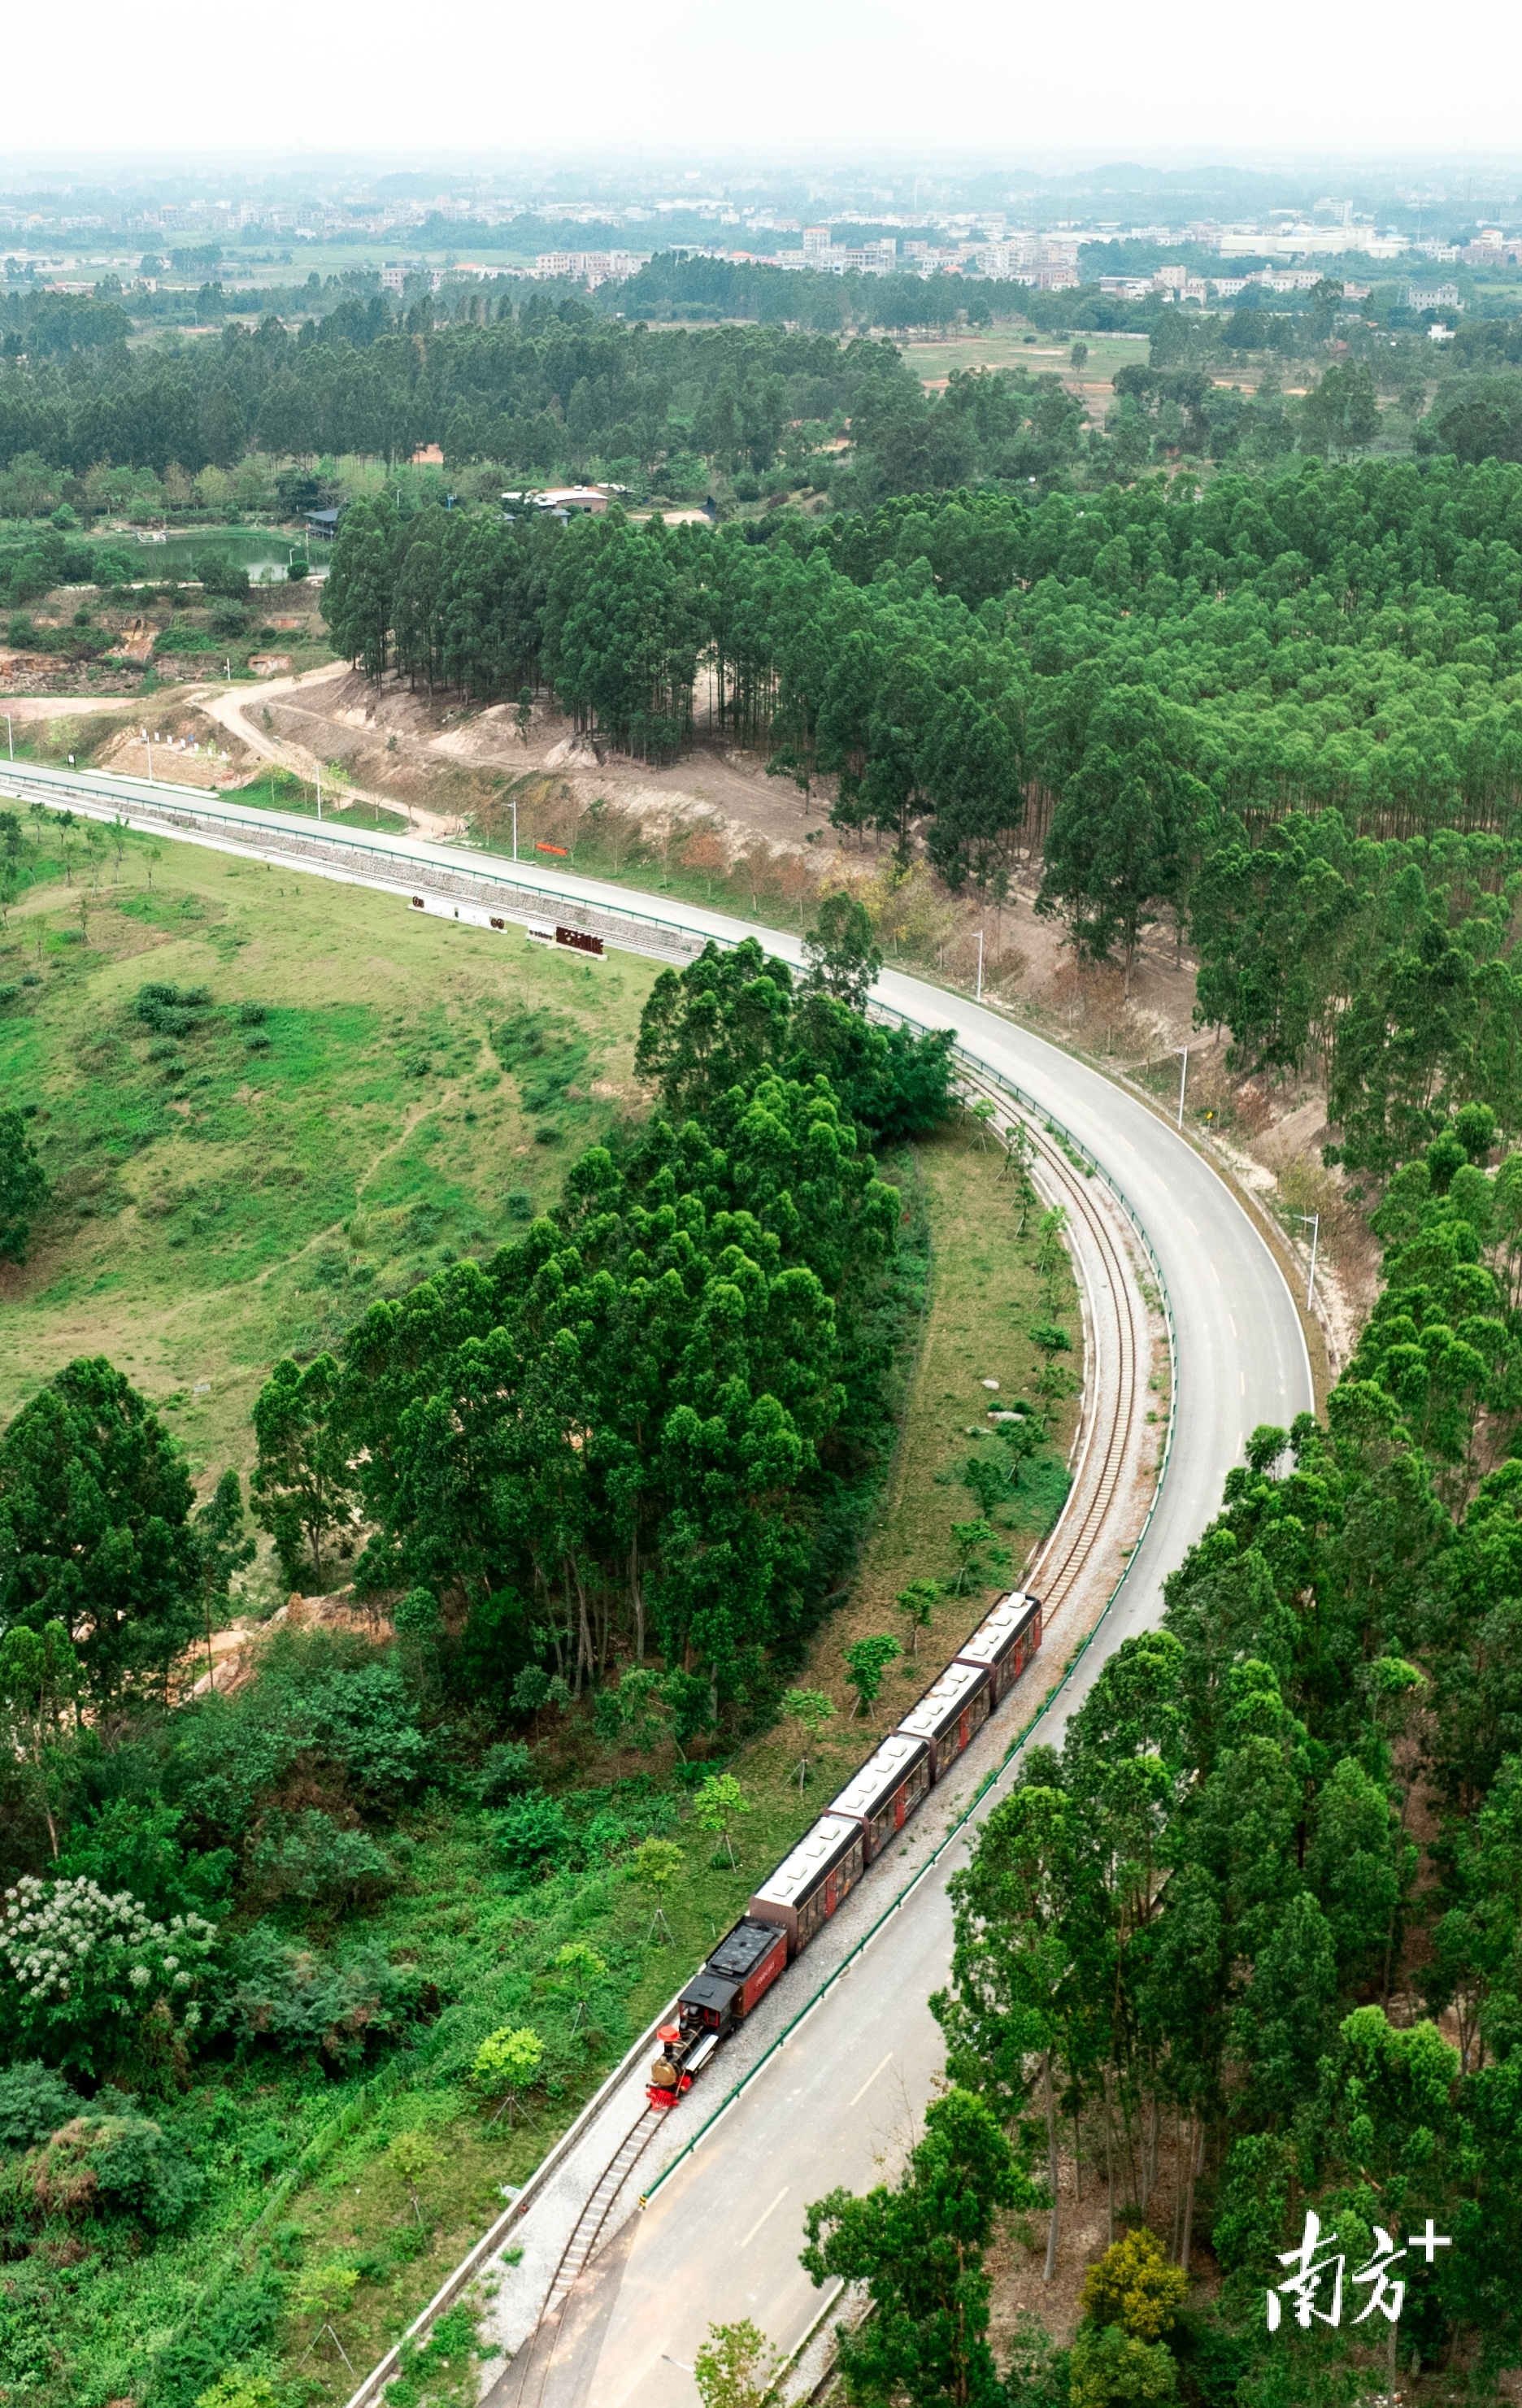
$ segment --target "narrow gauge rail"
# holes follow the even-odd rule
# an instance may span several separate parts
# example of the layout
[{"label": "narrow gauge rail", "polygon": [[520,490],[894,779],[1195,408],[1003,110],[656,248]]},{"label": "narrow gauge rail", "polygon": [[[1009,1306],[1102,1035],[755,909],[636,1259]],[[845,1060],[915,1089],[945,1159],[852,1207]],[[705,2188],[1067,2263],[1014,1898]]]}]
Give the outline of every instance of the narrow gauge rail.
[{"label": "narrow gauge rail", "polygon": [[[1071,1226],[1092,1254],[1091,1277],[1077,1281],[1085,1308],[1085,1408],[1073,1482],[1074,1508],[1063,1514],[1032,1569],[1043,1594],[1048,1626],[1070,1598],[1101,1538],[1122,1478],[1128,1439],[1135,1426],[1144,1372],[1127,1297],[1133,1284],[1111,1213],[1100,1207],[1091,1180],[1074,1165],[1060,1142],[1035,1116],[1016,1110],[1007,1088],[962,1065],[963,1088],[993,1102],[1010,1121],[1022,1120],[1034,1145],[1043,1187],[1067,1206]],[[1098,1357],[1113,1349],[1114,1360],[1105,1367]]]}]

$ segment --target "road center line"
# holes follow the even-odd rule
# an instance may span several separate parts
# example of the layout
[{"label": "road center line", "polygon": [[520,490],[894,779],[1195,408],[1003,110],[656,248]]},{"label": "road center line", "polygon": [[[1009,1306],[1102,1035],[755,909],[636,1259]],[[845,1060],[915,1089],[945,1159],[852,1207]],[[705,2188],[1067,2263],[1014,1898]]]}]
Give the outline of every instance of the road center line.
[{"label": "road center line", "polygon": [[740,2251],[744,2249],[788,2194],[788,2186],[784,2185],[745,2234],[739,2244]]},{"label": "road center line", "polygon": [[891,2061],[894,2053],[890,2050],[869,2074],[849,2102],[849,2107],[854,2108],[863,2097],[881,2073]]}]

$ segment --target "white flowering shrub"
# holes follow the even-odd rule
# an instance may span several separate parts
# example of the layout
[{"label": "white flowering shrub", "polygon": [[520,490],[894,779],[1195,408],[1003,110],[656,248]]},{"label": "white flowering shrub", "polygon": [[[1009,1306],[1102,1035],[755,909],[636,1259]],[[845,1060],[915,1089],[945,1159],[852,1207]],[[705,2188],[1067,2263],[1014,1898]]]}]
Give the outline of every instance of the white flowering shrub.
[{"label": "white flowering shrub", "polygon": [[50,1882],[26,1876],[6,1891],[0,1910],[0,2026],[17,2033],[20,2049],[95,2075],[131,2057],[151,2022],[157,2042],[184,2048],[203,2020],[202,1993],[215,1941],[215,1926],[193,1912],[158,1924],[129,1892],[110,1896],[87,1876]]}]

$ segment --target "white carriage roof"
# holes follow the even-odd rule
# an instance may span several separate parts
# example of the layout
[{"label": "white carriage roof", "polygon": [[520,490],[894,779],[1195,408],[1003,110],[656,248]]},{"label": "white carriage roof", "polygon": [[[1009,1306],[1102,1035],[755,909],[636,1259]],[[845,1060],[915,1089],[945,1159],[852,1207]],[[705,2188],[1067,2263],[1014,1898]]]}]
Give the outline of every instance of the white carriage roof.
[{"label": "white carriage roof", "polygon": [[1000,1601],[958,1652],[961,1660],[982,1663],[995,1661],[1000,1650],[1014,1634],[1032,1610],[1035,1600],[1024,1592],[1014,1592]]},{"label": "white carriage roof", "polygon": [[891,1795],[926,1752],[925,1740],[896,1730],[860,1768],[831,1805],[830,1814],[857,1816],[869,1815],[883,1798]]},{"label": "white carriage roof", "polygon": [[776,1904],[793,1905],[809,1892],[823,1873],[860,1834],[855,1823],[833,1813],[826,1813],[754,1895]]},{"label": "white carriage roof", "polygon": [[897,1726],[898,1732],[927,1738],[938,1735],[958,1713],[972,1691],[987,1677],[985,1666],[955,1661]]}]

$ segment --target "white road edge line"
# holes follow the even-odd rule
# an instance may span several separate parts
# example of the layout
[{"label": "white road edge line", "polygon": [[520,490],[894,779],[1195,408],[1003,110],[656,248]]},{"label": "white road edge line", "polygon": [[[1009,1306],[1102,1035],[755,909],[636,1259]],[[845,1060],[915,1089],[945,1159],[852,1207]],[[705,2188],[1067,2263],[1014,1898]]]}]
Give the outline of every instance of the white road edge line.
[{"label": "white road edge line", "polygon": [[892,2060],[894,2052],[890,2050],[873,2070],[849,2102],[849,2107],[854,2108],[865,2095],[880,2074]]},{"label": "white road edge line", "polygon": [[740,2252],[745,2249],[788,2194],[789,2186],[784,2185],[742,2238],[739,2245]]}]

